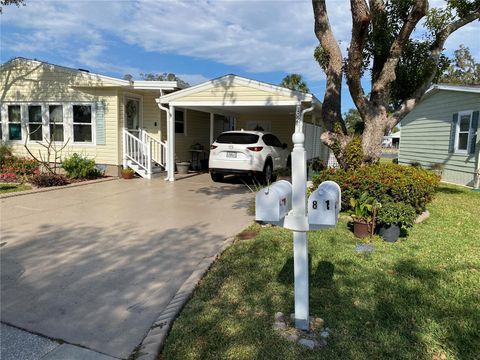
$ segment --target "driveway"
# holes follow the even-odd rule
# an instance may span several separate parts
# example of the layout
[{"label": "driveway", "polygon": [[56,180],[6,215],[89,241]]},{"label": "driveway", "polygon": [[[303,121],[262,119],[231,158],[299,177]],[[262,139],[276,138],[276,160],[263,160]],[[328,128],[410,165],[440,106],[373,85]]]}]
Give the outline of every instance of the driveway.
[{"label": "driveway", "polygon": [[9,198],[1,200],[1,321],[43,335],[86,347],[119,358],[126,358],[142,340],[157,317],[203,258],[214,255],[219,249],[223,240],[236,234],[253,220],[246,211],[253,197],[244,185],[212,183],[208,175],[201,175],[170,183],[160,179],[150,180],[136,179],[131,181],[119,180],[48,192]]}]

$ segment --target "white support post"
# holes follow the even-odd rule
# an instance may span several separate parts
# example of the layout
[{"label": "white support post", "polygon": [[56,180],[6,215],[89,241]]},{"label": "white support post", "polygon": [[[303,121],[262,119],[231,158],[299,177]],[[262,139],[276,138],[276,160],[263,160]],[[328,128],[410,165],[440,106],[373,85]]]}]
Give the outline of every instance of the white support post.
[{"label": "white support post", "polygon": [[293,215],[298,219],[299,223],[306,225],[307,229],[300,229],[304,226],[296,226],[297,230],[293,231],[294,243],[294,275],[295,281],[294,285],[295,301],[295,325],[297,329],[308,330],[309,326],[309,296],[308,263],[308,248],[307,237],[308,223],[306,213],[306,152],[304,148],[304,142],[303,125],[300,102],[296,107],[296,121],[295,132],[292,137],[294,148],[292,152],[292,205]]},{"label": "white support post", "polygon": [[167,117],[167,121],[169,122],[168,136],[167,140],[168,140],[167,144],[168,148],[168,181],[175,181],[175,123],[175,107],[171,105],[169,110],[170,116]]},{"label": "white support post", "polygon": [[210,146],[213,143],[214,139],[214,113],[210,113]]},{"label": "white support post", "polygon": [[126,130],[124,127],[122,132],[123,144],[122,156],[123,164],[123,168],[127,168],[127,158],[126,154],[127,150],[127,141]]}]

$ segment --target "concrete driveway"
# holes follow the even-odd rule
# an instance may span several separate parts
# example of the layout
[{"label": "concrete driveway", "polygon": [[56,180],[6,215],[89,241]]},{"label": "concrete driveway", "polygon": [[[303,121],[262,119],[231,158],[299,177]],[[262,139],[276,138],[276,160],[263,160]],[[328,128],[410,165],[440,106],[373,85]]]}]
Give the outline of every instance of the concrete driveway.
[{"label": "concrete driveway", "polygon": [[149,181],[141,179],[112,181],[67,189],[9,198],[1,200],[1,321],[43,335],[86,347],[119,358],[126,358],[142,340],[152,324],[182,284],[202,260],[217,253],[224,239],[235,235],[253,220],[246,212],[253,197],[243,184],[214,184],[206,174],[170,183],[158,179]]}]

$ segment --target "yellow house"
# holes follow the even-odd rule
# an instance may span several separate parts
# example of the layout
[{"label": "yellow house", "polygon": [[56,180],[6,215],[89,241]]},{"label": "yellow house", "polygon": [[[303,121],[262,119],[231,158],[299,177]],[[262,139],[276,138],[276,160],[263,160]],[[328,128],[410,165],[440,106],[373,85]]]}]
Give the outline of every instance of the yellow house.
[{"label": "yellow house", "polygon": [[313,95],[293,91],[277,86],[233,75],[228,75],[191,87],[181,89],[176,81],[129,81],[91,73],[86,70],[69,68],[35,60],[16,58],[1,65],[0,71],[1,139],[11,144],[16,154],[27,155],[25,144],[33,153],[44,152],[46,140],[53,139],[55,147],[62,148],[61,156],[65,157],[77,152],[93,159],[111,175],[118,175],[121,166],[132,168],[143,177],[150,178],[156,173],[166,171],[166,179],[173,181],[175,177],[175,163],[179,161],[193,161],[193,166],[205,165],[210,145],[220,133],[227,130],[260,128],[274,133],[291,147],[291,136],[294,131],[296,106],[307,108],[313,106],[315,110],[304,120],[305,145],[309,159],[316,158],[326,160],[329,151],[320,144],[321,123],[320,114],[321,104]]}]

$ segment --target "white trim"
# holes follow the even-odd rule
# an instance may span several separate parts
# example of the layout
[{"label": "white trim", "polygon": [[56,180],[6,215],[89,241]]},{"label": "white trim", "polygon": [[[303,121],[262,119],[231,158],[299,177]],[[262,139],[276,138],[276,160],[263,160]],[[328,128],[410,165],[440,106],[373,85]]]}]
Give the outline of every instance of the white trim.
[{"label": "white trim", "polygon": [[[25,105],[14,102],[4,102],[1,104],[5,106],[4,116],[5,114],[6,131],[4,136],[7,142],[15,144],[20,144],[24,143],[25,139],[24,128],[24,106]],[[18,124],[18,122],[10,122],[9,119],[8,106],[20,106],[20,121],[21,139],[19,140],[10,140],[9,137],[10,132],[9,131],[9,125],[10,123],[14,124]],[[2,123],[3,125],[3,120],[4,118],[2,115]],[[3,136],[3,131],[2,134]]]},{"label": "white trim", "polygon": [[[39,102],[31,102],[33,103],[28,103],[23,105],[26,107],[26,118],[25,125],[26,133],[26,137],[28,137],[28,144],[38,143],[38,141],[43,142],[45,137],[46,132],[45,120],[46,122],[45,115],[45,106],[43,103]],[[42,123],[41,129],[41,133],[42,135],[41,140],[31,140],[29,135],[30,133],[29,125],[31,124],[29,121],[29,107],[31,106],[40,106],[41,108],[41,114],[42,118],[41,125]],[[39,124],[37,123],[31,123],[34,124]]]},{"label": "white trim", "polygon": [[229,106],[233,107],[256,106],[296,106],[298,102],[296,100],[262,101],[241,101],[220,100],[216,101],[173,101],[168,104],[179,107],[188,106],[192,106],[200,107],[198,106],[225,107]]},{"label": "white trim", "polygon": [[[95,102],[86,103],[84,102],[72,102],[69,107],[71,112],[71,126],[72,144],[77,146],[81,146],[96,145],[96,106]],[[90,125],[91,129],[91,142],[75,142],[74,135],[74,125],[75,125],[73,116],[74,116],[72,107],[76,105],[84,106],[88,104],[91,108],[91,121]],[[77,123],[77,125],[88,126],[88,123]]]},{"label": "white trim", "polygon": [[[471,130],[473,118],[473,110],[467,110],[465,111],[458,112],[458,118],[455,130],[455,132],[454,153],[459,154],[467,154],[469,153],[469,149],[471,138],[472,133]],[[461,117],[466,115],[469,115],[470,118],[467,133],[468,137],[467,138],[467,147],[465,150],[461,149],[458,149],[458,145],[460,132],[460,127]],[[466,131],[462,131],[463,134]]]},{"label": "white trim", "polygon": [[178,82],[176,81],[154,81],[138,80],[140,81],[135,80],[134,82],[133,80],[133,87],[134,89],[145,90],[173,90],[178,88]]},{"label": "white trim", "polygon": [[480,93],[480,87],[470,86],[449,85],[443,84],[434,84],[427,92],[434,90],[441,90],[456,91],[474,93]]},{"label": "white trim", "polygon": [[279,95],[296,97],[295,105],[299,101],[309,102],[314,101],[315,97],[311,94],[308,94],[295,91],[279,86],[266,83],[251,79],[241,77],[233,74],[229,74],[216,79],[210,80],[192,87],[177,91],[160,97],[160,101],[163,103],[169,103],[172,101],[194,93],[200,92],[209,88],[212,88],[216,86],[222,86],[222,82],[235,82],[240,85],[243,85],[267,92],[274,92]]}]

